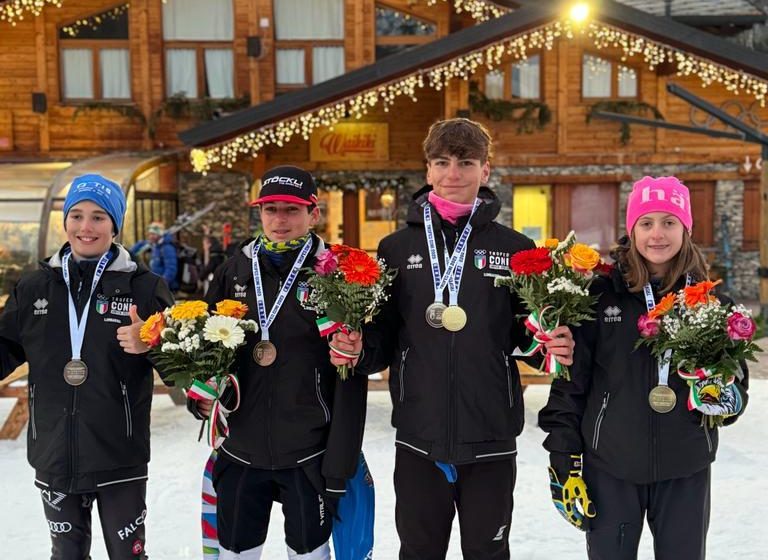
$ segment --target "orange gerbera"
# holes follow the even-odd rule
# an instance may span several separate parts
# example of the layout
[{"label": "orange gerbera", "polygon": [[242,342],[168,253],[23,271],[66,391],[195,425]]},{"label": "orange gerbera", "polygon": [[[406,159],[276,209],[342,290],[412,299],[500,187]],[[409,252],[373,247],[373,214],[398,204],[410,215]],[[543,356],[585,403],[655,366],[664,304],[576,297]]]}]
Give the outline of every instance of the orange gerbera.
[{"label": "orange gerbera", "polygon": [[660,316],[667,314],[673,307],[675,302],[675,293],[669,293],[660,300],[660,302],[648,313],[649,319],[656,319]]},{"label": "orange gerbera", "polygon": [[226,299],[217,303],[215,314],[238,319],[242,319],[248,312],[248,306],[245,304],[236,300]]},{"label": "orange gerbera", "polygon": [[377,261],[371,257],[364,251],[350,248],[350,251],[340,258],[339,268],[347,282],[352,283],[360,284],[364,286],[371,286],[377,282],[381,273]]},{"label": "orange gerbera", "polygon": [[711,301],[709,293],[715,286],[721,283],[721,279],[715,282],[707,281],[703,281],[691,286],[684,288],[685,302],[686,306],[692,308],[699,304],[704,304]]},{"label": "orange gerbera", "polygon": [[161,312],[156,312],[149,317],[141,327],[140,332],[140,339],[151,348],[155,347],[160,343],[162,330],[166,327],[164,318]]}]

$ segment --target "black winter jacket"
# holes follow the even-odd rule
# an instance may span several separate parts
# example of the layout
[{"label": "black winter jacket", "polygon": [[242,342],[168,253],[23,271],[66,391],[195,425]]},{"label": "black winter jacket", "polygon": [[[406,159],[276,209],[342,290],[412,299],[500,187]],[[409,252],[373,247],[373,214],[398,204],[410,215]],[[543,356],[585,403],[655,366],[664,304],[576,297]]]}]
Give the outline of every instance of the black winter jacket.
[{"label": "black winter jacket", "polygon": [[[86,381],[77,387],[67,384],[62,376],[64,367],[71,357],[68,316],[67,288],[62,275],[61,260],[65,246],[59,253],[41,263],[41,269],[24,275],[10,296],[0,322],[0,378],[5,377],[26,360],[29,364],[29,397],[28,460],[36,470],[36,485],[70,493],[89,492],[110,484],[146,479],[150,450],[149,441],[150,412],[153,389],[152,366],[145,356],[125,354],[116,338],[117,327],[130,324],[129,306],[136,303],[140,315],[145,317],[172,304],[172,297],[164,281],[133,261],[124,247],[112,245],[114,256],[97,286],[91,299],[82,357],[89,369]],[[70,262],[71,282],[78,312],[82,313],[91,285],[94,267],[81,269],[73,258]]]},{"label": "black winter jacket", "polygon": [[[677,395],[677,404],[671,412],[664,414],[653,412],[648,403],[648,394],[658,383],[657,361],[646,346],[633,349],[639,337],[637,320],[648,311],[643,292],[630,293],[619,271],[615,268],[610,278],[597,278],[591,290],[599,296],[595,321],[586,322],[574,331],[575,349],[570,382],[560,379],[553,381],[548,402],[539,415],[539,424],[548,434],[543,446],[552,453],[583,453],[585,461],[617,478],[639,484],[644,484],[689,476],[707,467],[715,458],[718,442],[718,430],[702,427],[701,412],[687,410],[688,385],[671,368],[668,383]],[[748,372],[744,366],[744,379],[737,384],[747,406]],[[726,423],[736,421],[733,416]]]},{"label": "black winter jacket", "polygon": [[[308,462],[321,460],[327,491],[339,496],[345,491],[345,481],[355,474],[362,442],[367,394],[367,377],[358,375],[341,382],[334,366],[330,363],[328,341],[320,335],[315,322],[316,314],[303,308],[300,301],[306,292],[306,274],[301,272],[269,330],[270,339],[277,347],[277,359],[271,366],[261,367],[252,358],[253,347],[261,338],[261,333],[248,333],[246,343],[238,352],[236,360],[241,394],[240,407],[228,417],[230,434],[219,449],[229,459],[255,468],[274,469],[301,467]],[[247,303],[249,310],[246,318],[259,322],[251,264],[253,239],[242,244],[238,253],[217,269],[206,297],[211,306],[223,299],[234,299]],[[278,270],[263,253],[258,256],[268,313],[299,251],[293,251],[291,259]],[[312,267],[316,253],[324,248],[322,240],[313,235],[314,246],[303,267]]]},{"label": "black winter jacket", "polygon": [[[494,221],[500,209],[500,203],[491,190],[482,187],[479,196],[483,202],[474,215],[458,302],[467,313],[468,323],[460,332],[430,327],[425,320],[425,309],[434,301],[434,290],[423,220],[423,206],[432,187],[426,187],[414,195],[407,219],[407,227],[381,240],[378,253],[388,265],[400,270],[390,290],[390,299],[373,322],[364,328],[364,355],[356,370],[370,373],[390,367],[389,385],[393,408],[392,424],[397,430],[396,445],[424,457],[457,464],[503,459],[516,455],[516,436],[522,431],[524,416],[521,385],[516,363],[511,354],[517,346],[526,348],[530,341],[518,316],[525,312],[518,299],[506,288],[494,288],[494,275],[509,275],[509,257],[517,251],[534,248],[533,242],[523,235]],[[443,259],[443,230],[450,229],[433,209],[432,213],[442,272],[446,268]],[[462,223],[445,237],[454,239],[463,227]]]}]

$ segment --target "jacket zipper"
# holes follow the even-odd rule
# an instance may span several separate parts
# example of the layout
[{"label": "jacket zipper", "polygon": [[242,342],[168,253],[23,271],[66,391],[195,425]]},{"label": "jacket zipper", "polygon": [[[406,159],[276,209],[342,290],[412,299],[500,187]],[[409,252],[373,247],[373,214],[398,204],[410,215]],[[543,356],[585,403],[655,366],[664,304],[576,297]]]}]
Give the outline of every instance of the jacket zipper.
[{"label": "jacket zipper", "polygon": [[708,451],[711,453],[713,448],[713,446],[712,442],[708,425],[708,421],[705,417],[704,420],[704,431],[707,442],[708,447]]},{"label": "jacket zipper", "polygon": [[502,352],[504,358],[506,369],[508,386],[509,408],[513,408],[513,395],[511,374],[511,370],[508,356],[506,352]]},{"label": "jacket zipper", "polygon": [[132,419],[130,403],[127,391],[127,387],[125,383],[121,380],[120,384],[123,397],[123,401],[125,413],[126,425],[126,436],[131,439],[132,436]]},{"label": "jacket zipper", "polygon": [[321,377],[320,374],[319,369],[315,368],[316,384],[316,389],[318,400],[323,410],[326,424],[330,421],[330,415],[329,410],[323,398],[322,394],[320,381]]},{"label": "jacket zipper", "polygon": [[35,385],[30,383],[30,424],[32,433],[32,437],[33,441],[37,439],[36,425],[35,414]]},{"label": "jacket zipper", "polygon": [[75,476],[77,472],[77,426],[76,421],[77,405],[78,387],[73,387],[72,405],[69,418],[69,435],[70,433],[69,458],[68,456],[70,483],[68,493],[74,492],[75,488]]},{"label": "jacket zipper", "polygon": [[448,442],[449,446],[448,455],[449,460],[453,460],[455,425],[456,421],[455,388],[455,374],[454,347],[456,332],[451,332],[451,339],[449,361],[449,411]]},{"label": "jacket zipper", "polygon": [[600,432],[602,422],[605,416],[610,396],[610,392],[605,392],[603,398],[601,408],[597,417],[595,424],[592,446],[593,446],[593,449],[597,450],[599,442]]},{"label": "jacket zipper", "polygon": [[404,398],[405,394],[404,389],[404,374],[407,355],[408,351],[409,351],[409,347],[405,349],[405,350],[401,352],[401,358],[399,374],[400,386],[400,403],[404,402]]}]

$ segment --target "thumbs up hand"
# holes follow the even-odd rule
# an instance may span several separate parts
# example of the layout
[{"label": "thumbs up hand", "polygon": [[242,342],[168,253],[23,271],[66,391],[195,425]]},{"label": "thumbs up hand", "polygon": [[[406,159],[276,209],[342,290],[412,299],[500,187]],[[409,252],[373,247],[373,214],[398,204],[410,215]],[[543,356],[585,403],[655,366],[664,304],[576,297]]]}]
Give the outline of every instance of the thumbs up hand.
[{"label": "thumbs up hand", "polygon": [[132,320],[130,325],[119,327],[117,330],[117,339],[120,345],[126,353],[133,354],[141,354],[147,352],[150,348],[140,340],[140,330],[145,321],[138,316],[137,305],[131,305],[129,309],[129,318]]}]

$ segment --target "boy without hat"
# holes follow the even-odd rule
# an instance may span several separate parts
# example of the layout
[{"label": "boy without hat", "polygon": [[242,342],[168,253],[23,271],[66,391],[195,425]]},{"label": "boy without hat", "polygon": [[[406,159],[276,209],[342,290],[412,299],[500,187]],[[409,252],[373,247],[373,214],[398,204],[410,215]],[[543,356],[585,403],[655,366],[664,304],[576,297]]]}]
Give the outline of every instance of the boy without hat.
[{"label": "boy without hat", "polygon": [[[378,253],[389,266],[400,269],[383,312],[363,332],[364,353],[355,373],[372,373],[389,367],[394,426],[397,430],[395,468],[396,518],[401,560],[445,558],[453,517],[458,511],[464,559],[509,559],[508,540],[516,470],[516,438],[523,426],[522,392],[517,367],[510,353],[530,342],[518,317],[524,311],[516,296],[494,286],[489,255],[499,256],[506,264],[513,253],[534,247],[532,240],[494,221],[502,205],[494,193],[485,186],[490,174],[491,138],[483,126],[467,119],[451,119],[433,124],[423,144],[427,167],[427,185],[414,195],[407,218],[407,227],[381,240]],[[569,329],[559,326],[547,347],[561,363],[570,364],[573,344]],[[359,333],[335,336],[333,345],[353,353],[362,349]],[[431,266],[434,260],[441,276],[452,278],[442,290]],[[456,255],[454,272],[446,272],[446,264],[453,260],[447,255]],[[414,256],[422,257],[423,267],[410,266]],[[461,262],[464,271],[455,272]]]},{"label": "boy without hat", "polygon": [[133,261],[127,251],[113,240],[121,229],[126,208],[121,186],[99,175],[85,175],[74,179],[64,202],[64,225],[68,241],[51,257],[42,262],[39,270],[24,275],[10,296],[0,320],[0,379],[25,362],[29,364],[29,397],[28,458],[35,471],[35,483],[40,492],[52,542],[52,559],[89,558],[91,539],[91,513],[93,502],[97,502],[109,558],[145,558],[146,481],[149,456],[149,426],[153,384],[152,367],[146,357],[125,355],[119,333],[138,320],[138,314],[148,315],[172,304],[172,297],[164,281]]}]

